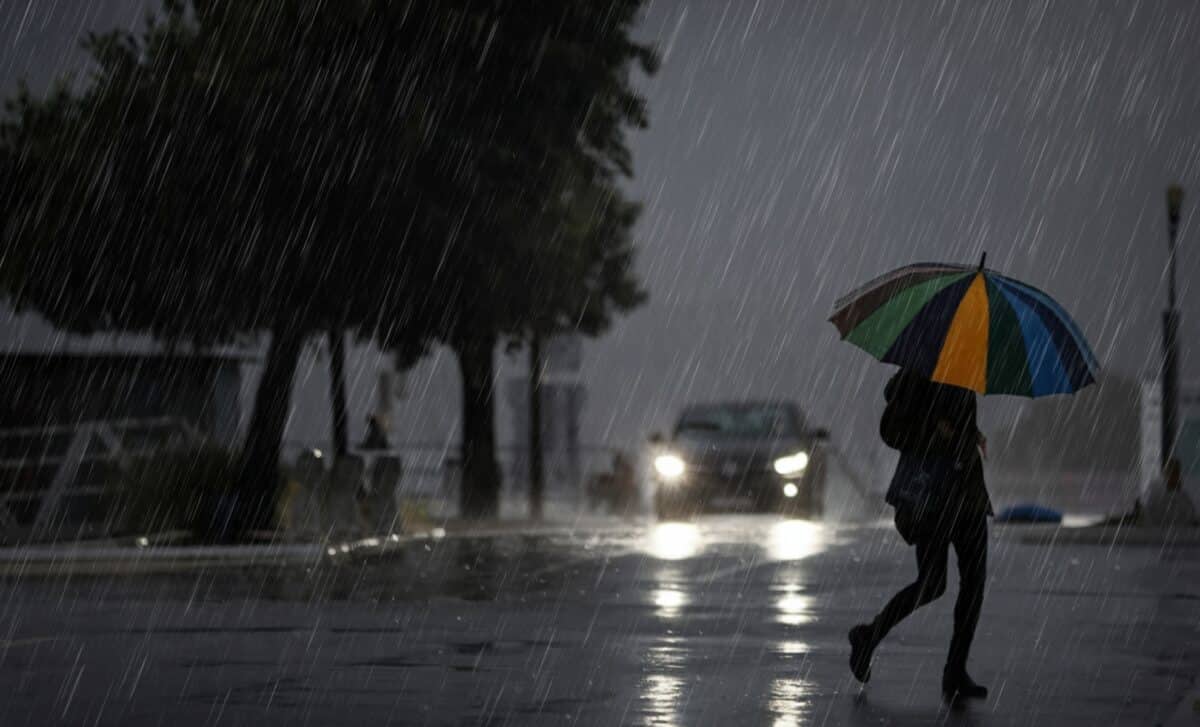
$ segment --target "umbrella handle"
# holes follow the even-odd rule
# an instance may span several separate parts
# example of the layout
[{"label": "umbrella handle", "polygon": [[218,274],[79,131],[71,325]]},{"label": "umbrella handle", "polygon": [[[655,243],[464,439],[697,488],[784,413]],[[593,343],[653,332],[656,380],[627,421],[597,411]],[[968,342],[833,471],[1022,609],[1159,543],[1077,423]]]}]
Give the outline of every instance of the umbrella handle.
[{"label": "umbrella handle", "polygon": [[981,258],[978,269],[979,272],[983,272],[988,252],[984,251]]}]

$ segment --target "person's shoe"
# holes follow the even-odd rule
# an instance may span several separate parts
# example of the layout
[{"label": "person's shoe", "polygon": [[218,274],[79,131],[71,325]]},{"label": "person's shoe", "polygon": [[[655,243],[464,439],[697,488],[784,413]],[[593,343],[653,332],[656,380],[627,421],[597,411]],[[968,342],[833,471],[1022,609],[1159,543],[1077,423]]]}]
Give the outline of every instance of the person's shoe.
[{"label": "person's shoe", "polygon": [[952,702],[959,699],[985,699],[988,694],[987,688],[977,683],[964,670],[954,672],[946,671],[943,675],[942,687],[943,697],[946,702]]},{"label": "person's shoe", "polygon": [[858,681],[865,683],[869,681],[871,674],[870,664],[873,651],[872,634],[873,630],[871,626],[865,624],[861,624],[854,627],[849,631],[848,636],[851,647],[851,651],[849,663],[851,671]]}]

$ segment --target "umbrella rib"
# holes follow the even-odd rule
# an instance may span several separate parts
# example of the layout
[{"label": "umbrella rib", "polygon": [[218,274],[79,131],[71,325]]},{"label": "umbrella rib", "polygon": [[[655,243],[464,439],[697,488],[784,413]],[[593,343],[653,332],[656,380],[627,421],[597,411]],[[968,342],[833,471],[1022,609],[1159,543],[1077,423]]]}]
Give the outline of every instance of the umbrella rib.
[{"label": "umbrella rib", "polygon": [[[1033,305],[1021,299],[1018,293],[1001,286],[1001,291],[1016,312],[1030,361],[1030,373],[1033,385],[1033,396],[1039,396],[1060,393],[1068,393],[1073,390],[1072,377],[1062,350],[1046,322]],[[1032,358],[1041,349],[1040,361],[1032,362]],[[1042,334],[1037,334],[1036,328],[1041,328]],[[1044,385],[1039,388],[1039,381]]]},{"label": "umbrella rib", "polygon": [[1101,368],[1099,362],[1078,325],[1060,304],[1043,291],[1035,287],[1014,279],[1003,276],[995,276],[1000,284],[1025,294],[1049,308],[1063,324],[1079,349],[1089,370],[1094,376],[1099,374]]},{"label": "umbrella rib", "polygon": [[893,270],[877,277],[842,296],[835,301],[832,317],[840,313],[846,308],[853,305],[854,301],[872,290],[911,274],[922,272],[943,272],[950,274],[967,270],[966,266],[961,266],[932,263],[917,263]]}]

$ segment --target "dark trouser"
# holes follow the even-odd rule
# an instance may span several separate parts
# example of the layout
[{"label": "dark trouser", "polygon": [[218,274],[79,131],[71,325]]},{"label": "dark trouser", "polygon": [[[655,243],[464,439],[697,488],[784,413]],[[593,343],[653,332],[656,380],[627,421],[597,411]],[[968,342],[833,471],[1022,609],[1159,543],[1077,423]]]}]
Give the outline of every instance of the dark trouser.
[{"label": "dark trouser", "polygon": [[964,498],[955,498],[936,519],[928,534],[918,539],[915,544],[918,569],[917,579],[897,593],[888,603],[872,623],[874,643],[878,644],[892,628],[919,607],[936,599],[945,593],[949,547],[953,544],[957,560],[960,582],[954,613],[954,628],[947,661],[947,671],[964,670],[981,609],[986,578],[987,532],[986,510],[972,505]]}]

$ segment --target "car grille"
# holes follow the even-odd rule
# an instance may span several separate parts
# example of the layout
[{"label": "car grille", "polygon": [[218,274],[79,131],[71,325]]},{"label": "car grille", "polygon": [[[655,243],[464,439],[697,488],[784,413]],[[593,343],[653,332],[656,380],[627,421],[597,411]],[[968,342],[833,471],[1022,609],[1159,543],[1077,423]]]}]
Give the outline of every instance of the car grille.
[{"label": "car grille", "polygon": [[769,459],[765,454],[724,454],[717,452],[711,452],[694,458],[693,470],[696,474],[711,478],[731,480],[739,480],[748,477],[758,476],[771,471]]}]

